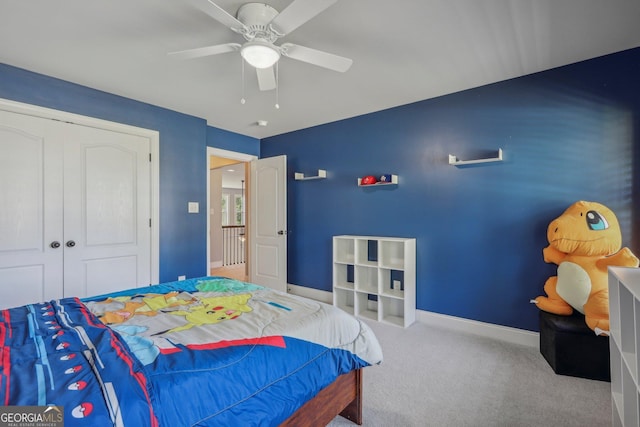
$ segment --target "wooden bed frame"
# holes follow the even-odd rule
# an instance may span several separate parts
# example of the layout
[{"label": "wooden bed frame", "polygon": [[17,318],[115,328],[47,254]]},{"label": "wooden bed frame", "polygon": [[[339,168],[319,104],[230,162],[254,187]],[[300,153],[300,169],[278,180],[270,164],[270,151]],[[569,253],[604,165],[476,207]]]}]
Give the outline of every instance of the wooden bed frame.
[{"label": "wooden bed frame", "polygon": [[282,424],[281,427],[307,426],[312,427],[318,427],[325,426],[338,415],[340,415],[359,425],[362,425],[362,368],[342,375],[331,384],[322,390],[312,399],[306,403]]}]

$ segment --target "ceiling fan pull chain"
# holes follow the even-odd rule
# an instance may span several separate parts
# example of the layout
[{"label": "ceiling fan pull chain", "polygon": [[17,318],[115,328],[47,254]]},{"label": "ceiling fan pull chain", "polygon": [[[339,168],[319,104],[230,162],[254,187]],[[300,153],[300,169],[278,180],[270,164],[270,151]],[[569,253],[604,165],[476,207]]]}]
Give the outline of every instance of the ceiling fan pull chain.
[{"label": "ceiling fan pull chain", "polygon": [[244,60],[241,56],[241,64],[242,62],[241,69],[241,80],[242,80],[241,84],[242,92],[242,96],[240,102],[240,103],[244,105],[246,101],[244,97],[245,93],[245,69]]},{"label": "ceiling fan pull chain", "polygon": [[275,65],[276,81],[276,99],[275,108],[278,109],[280,108],[279,103],[279,63],[278,61]]}]

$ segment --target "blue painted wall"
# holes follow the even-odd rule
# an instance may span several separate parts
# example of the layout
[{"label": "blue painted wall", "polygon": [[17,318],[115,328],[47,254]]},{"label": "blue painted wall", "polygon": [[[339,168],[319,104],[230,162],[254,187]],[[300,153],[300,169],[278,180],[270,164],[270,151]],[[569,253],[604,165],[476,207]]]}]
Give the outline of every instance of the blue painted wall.
[{"label": "blue painted wall", "polygon": [[211,147],[258,156],[260,155],[260,141],[254,138],[213,127],[209,126],[207,129],[207,145]]},{"label": "blue painted wall", "polygon": [[22,102],[159,131],[160,135],[160,281],[174,281],[179,276],[195,277],[207,274],[206,245],[206,209],[200,209],[200,214],[187,214],[187,205],[189,201],[199,202],[201,207],[206,205],[206,185],[207,169],[206,145],[251,154],[260,153],[258,140],[207,126],[205,120],[38,74],[0,63],[0,98]]},{"label": "blue painted wall", "polygon": [[[542,257],[548,223],[576,200],[594,200],[606,204],[618,214],[625,242],[640,254],[638,239],[640,108],[640,48],[528,76],[261,140],[261,156],[288,155],[288,229],[288,283],[331,291],[332,236],[342,234],[417,237],[417,307],[423,310],[530,330],[538,330],[538,309],[528,301],[541,293],[545,279],[556,272],[556,266],[545,264]],[[368,188],[357,187],[357,177],[386,173],[399,174],[399,186]],[[464,159],[494,157],[499,147],[504,150],[505,162],[465,167],[448,166],[449,153]],[[294,171],[314,176],[318,169],[327,169],[327,180],[293,181]]]}]

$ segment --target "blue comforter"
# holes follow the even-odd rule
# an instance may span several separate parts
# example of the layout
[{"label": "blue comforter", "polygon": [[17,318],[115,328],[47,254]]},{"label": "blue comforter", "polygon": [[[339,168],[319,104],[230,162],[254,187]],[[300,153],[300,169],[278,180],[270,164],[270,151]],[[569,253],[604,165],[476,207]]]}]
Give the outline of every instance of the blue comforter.
[{"label": "blue comforter", "polygon": [[135,289],[83,300],[70,298],[0,311],[0,405],[53,405],[64,410],[65,426],[169,426],[278,425],[318,392],[342,374],[381,361],[382,357],[378,342],[366,325],[332,306],[282,293],[255,285],[221,278],[208,277]]}]

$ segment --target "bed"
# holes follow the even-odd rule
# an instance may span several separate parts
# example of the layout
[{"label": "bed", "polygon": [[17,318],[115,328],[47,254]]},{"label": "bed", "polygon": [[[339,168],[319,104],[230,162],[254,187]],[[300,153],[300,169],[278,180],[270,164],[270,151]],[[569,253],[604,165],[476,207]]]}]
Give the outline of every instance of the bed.
[{"label": "bed", "polygon": [[382,362],[382,353],[378,341],[366,324],[332,306],[248,283],[219,277],[205,277],[139,288],[84,299],[70,298],[0,310],[0,405],[54,406],[64,413],[64,426],[223,426],[325,425],[340,413],[358,424],[362,424],[362,368]]}]

